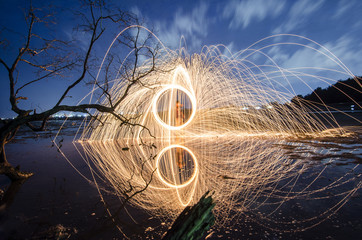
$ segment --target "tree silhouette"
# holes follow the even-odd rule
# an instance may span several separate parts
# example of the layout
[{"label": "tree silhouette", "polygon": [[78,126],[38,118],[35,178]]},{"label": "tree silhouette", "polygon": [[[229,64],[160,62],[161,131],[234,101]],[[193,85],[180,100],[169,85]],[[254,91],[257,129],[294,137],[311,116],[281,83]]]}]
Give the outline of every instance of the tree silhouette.
[{"label": "tree silhouette", "polygon": [[[118,71],[122,73],[122,77],[128,86],[122,96],[113,100],[109,93],[111,86],[108,79],[115,70],[111,65],[121,61],[117,55],[111,55],[105,63],[106,67],[101,79],[95,79],[96,67],[98,59],[95,47],[102,45],[102,39],[108,39],[112,37],[107,30],[114,34],[131,25],[139,25],[140,21],[133,15],[107,5],[102,0],[92,1],[83,1],[82,7],[72,13],[76,20],[75,31],[85,36],[86,48],[82,50],[71,41],[54,38],[51,33],[38,34],[36,29],[52,26],[55,22],[52,8],[37,8],[31,5],[25,10],[25,20],[27,24],[27,30],[24,34],[25,41],[18,47],[19,51],[13,56],[11,61],[7,61],[11,56],[4,54],[0,59],[0,63],[6,70],[6,76],[1,76],[9,82],[10,97],[9,102],[11,109],[17,115],[14,119],[2,120],[2,125],[0,129],[0,174],[4,174],[12,180],[28,178],[32,173],[23,172],[11,165],[6,157],[5,148],[6,144],[12,140],[21,126],[25,126],[34,131],[43,131],[49,118],[54,114],[62,111],[81,112],[93,117],[91,110],[113,115],[124,125],[133,125],[132,120],[115,111],[134,85],[141,84],[143,78],[155,70],[155,62],[158,52],[158,47],[149,48],[146,44],[151,44],[152,40],[150,34],[142,35],[140,27],[136,27],[132,33],[125,34],[116,41],[117,47],[126,48],[132,54]],[[69,84],[59,96],[57,102],[51,107],[43,111],[23,107],[19,102],[28,100],[26,96],[21,95],[24,89],[34,84],[47,84],[46,80],[50,80],[72,76],[71,84],[64,80],[64,84]],[[65,99],[70,96],[75,87],[84,86],[83,82],[95,84],[101,91],[98,97],[104,97],[108,99],[108,104],[103,104],[99,101],[92,103],[76,105],[67,105]],[[141,58],[151,59],[152,67],[140,70]],[[8,39],[1,39],[0,43],[10,49],[16,48]],[[24,74],[30,70],[33,74],[30,79]],[[54,90],[54,94],[58,93],[55,88],[49,91]],[[35,124],[39,120],[42,124]],[[5,25],[2,29],[6,29]]]},{"label": "tree silhouette", "polygon": [[338,103],[345,103],[362,102],[362,90],[361,85],[358,81],[361,77],[357,78],[350,78],[346,80],[341,80],[332,85],[328,87],[323,89],[320,87],[316,88],[312,93],[308,94],[303,97],[299,96],[305,100],[321,103],[329,104]]}]

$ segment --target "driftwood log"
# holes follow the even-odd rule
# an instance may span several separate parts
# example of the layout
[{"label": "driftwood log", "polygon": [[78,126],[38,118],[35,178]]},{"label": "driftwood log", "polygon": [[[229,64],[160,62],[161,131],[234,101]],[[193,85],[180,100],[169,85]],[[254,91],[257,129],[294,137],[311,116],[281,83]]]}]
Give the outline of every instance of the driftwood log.
[{"label": "driftwood log", "polygon": [[194,240],[201,239],[205,234],[213,225],[215,221],[215,218],[212,211],[215,205],[213,201],[211,196],[207,196],[210,192],[206,192],[200,199],[198,203],[193,206],[187,206],[181,213],[177,218],[171,227],[164,236],[162,240]]}]

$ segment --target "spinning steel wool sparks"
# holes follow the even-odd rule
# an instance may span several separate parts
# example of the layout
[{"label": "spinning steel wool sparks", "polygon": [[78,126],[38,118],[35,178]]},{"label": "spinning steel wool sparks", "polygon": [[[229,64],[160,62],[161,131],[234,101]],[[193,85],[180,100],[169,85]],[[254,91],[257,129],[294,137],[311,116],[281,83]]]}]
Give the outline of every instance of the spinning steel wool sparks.
[{"label": "spinning steel wool sparks", "polygon": [[[344,137],[349,135],[339,125],[330,108],[323,104],[315,104],[298,100],[291,103],[290,99],[296,95],[293,86],[303,84],[308,87],[307,78],[323,82],[331,82],[327,74],[323,76],[315,73],[343,73],[353,77],[350,72],[335,56],[322,46],[306,38],[293,35],[278,35],[261,40],[245,50],[232,55],[222,54],[222,46],[204,47],[201,53],[188,56],[185,50],[172,51],[165,48],[156,63],[156,70],[145,76],[140,83],[132,86],[126,96],[127,80],[119,73],[114,80],[110,95],[114,101],[124,97],[116,112],[130,123],[120,127],[119,120],[113,114],[96,113],[96,119],[84,122],[74,144],[91,168],[94,180],[101,193],[106,188],[121,199],[126,189],[131,194],[147,187],[132,198],[131,203],[157,215],[174,217],[186,206],[194,203],[208,190],[214,191],[215,211],[219,225],[245,212],[252,214],[262,225],[274,220],[272,216],[288,201],[305,199],[316,201],[324,198],[323,193],[357,180],[349,173],[317,189],[313,187],[327,169],[328,165],[321,166],[314,171],[306,159],[323,150],[295,141],[295,139],[318,137]],[[334,64],[335,68],[321,69],[306,66],[286,69],[281,67],[264,52],[275,46],[282,47],[286,45],[307,48],[313,50]],[[341,199],[334,206],[306,219],[294,220],[292,231],[316,225],[337,211],[361,185],[361,180],[347,192],[335,193]],[[151,68],[150,61],[145,60],[139,71],[144,72]],[[274,42],[280,37],[292,38],[296,42]],[[265,64],[259,65],[252,61],[258,57],[265,57]],[[281,145],[298,152],[299,158],[294,157]],[[265,45],[260,45],[271,40],[275,41]],[[107,105],[107,98],[100,103]],[[336,160],[332,156],[328,162]],[[286,220],[283,224],[290,225]],[[303,176],[308,171],[308,177]]]}]

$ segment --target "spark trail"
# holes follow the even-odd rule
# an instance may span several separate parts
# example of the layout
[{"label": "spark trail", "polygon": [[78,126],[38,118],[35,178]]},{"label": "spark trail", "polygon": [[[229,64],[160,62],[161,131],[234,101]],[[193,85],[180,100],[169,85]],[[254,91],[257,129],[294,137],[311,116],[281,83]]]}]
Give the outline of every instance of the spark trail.
[{"label": "spark trail", "polygon": [[[321,183],[319,188],[314,187],[329,166],[324,164],[312,171],[307,159],[314,154],[321,153],[322,149],[290,140],[329,137],[349,137],[348,133],[339,124],[331,112],[337,110],[324,105],[299,100],[290,101],[296,94],[294,86],[310,88],[308,82],[334,83],[330,74],[340,74],[351,77],[355,77],[340,60],[325,48],[312,40],[297,35],[277,35],[260,40],[246,49],[232,55],[223,45],[204,47],[200,54],[188,55],[184,48],[174,51],[164,48],[157,61],[155,70],[127,90],[128,82],[121,72],[117,73],[109,94],[114,102],[123,97],[125,91],[129,91],[116,110],[129,124],[121,127],[117,118],[111,114],[95,113],[96,119],[85,121],[76,137],[75,145],[93,170],[96,186],[108,186],[108,191],[122,199],[127,188],[130,193],[143,189],[149,182],[148,188],[132,198],[131,203],[156,215],[174,217],[186,206],[194,203],[208,190],[213,190],[216,203],[215,212],[220,225],[247,213],[253,215],[260,224],[267,226],[271,222],[288,225],[290,231],[306,229],[323,221],[336,212],[361,186],[361,181],[348,173],[329,183]],[[287,201],[300,200],[316,201],[326,198],[325,191],[335,191],[340,200],[330,207],[313,216],[295,221],[279,221],[272,218]],[[326,59],[333,68],[316,68],[312,66],[302,66],[291,68],[282,68],[267,52],[276,47],[289,47],[306,48]],[[145,60],[138,70],[146,73],[151,67],[151,60]],[[356,186],[347,191],[338,192],[340,187],[357,180]],[[279,145],[287,146],[300,154],[298,158],[294,157]],[[100,103],[107,105],[108,99],[104,98]],[[277,40],[284,37],[289,41],[283,42]],[[264,64],[257,64],[262,57]],[[328,161],[332,162],[336,159],[331,157]],[[355,106],[361,107],[356,101]],[[112,44],[107,53],[112,49]]]}]

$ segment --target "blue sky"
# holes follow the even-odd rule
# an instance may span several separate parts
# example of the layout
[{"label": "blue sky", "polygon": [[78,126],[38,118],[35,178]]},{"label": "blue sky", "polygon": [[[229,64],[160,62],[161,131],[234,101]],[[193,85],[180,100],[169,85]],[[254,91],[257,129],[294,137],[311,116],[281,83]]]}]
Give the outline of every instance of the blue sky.
[{"label": "blue sky", "polygon": [[[332,52],[356,75],[362,75],[362,64],[361,60],[362,52],[362,19],[360,15],[362,11],[362,1],[356,0],[289,0],[250,0],[200,1],[194,0],[176,1],[156,0],[152,1],[138,0],[112,1],[122,9],[133,12],[140,18],[144,19],[145,26],[153,30],[166,46],[172,49],[179,48],[181,36],[184,36],[189,53],[199,53],[204,45],[211,45],[222,44],[228,47],[233,53],[244,49],[260,39],[276,34],[297,34],[311,39],[327,47]],[[302,66],[307,63],[316,67],[325,67],[326,63],[315,54],[311,54],[304,50],[285,47],[275,47],[267,53],[278,61],[278,65],[286,67]],[[27,89],[24,94],[30,97],[26,104],[34,108],[45,109],[51,106],[56,99],[58,92],[66,86],[67,81],[54,81],[48,80],[44,85]],[[0,20],[1,24],[20,32],[24,27],[22,8],[29,2],[21,0],[8,1],[0,0]],[[0,117],[7,117],[12,116],[8,102],[8,83],[4,69],[1,65],[0,72],[1,78]],[[66,38],[71,36],[74,19],[67,16],[63,18],[60,14],[58,18],[59,23],[55,33],[57,37]],[[68,0],[62,1],[46,1],[60,8],[69,9],[77,7],[77,2]],[[3,31],[0,36],[6,38],[12,43],[16,43],[20,39],[19,35]],[[69,100],[71,103],[87,93],[88,89],[78,89],[73,93],[75,97]],[[81,48],[86,36],[76,36]],[[1,51],[1,57],[10,60],[10,55]],[[33,0],[33,5],[41,5],[45,2]],[[309,83],[314,89],[318,84]],[[304,89],[302,94],[307,94]],[[105,41],[104,45],[109,45]]]},{"label": "blue sky", "polygon": [[[297,34],[311,39],[325,46],[330,50],[348,66],[354,74],[358,75],[362,74],[362,63],[357,60],[362,53],[362,20],[359,14],[362,10],[362,1],[312,0],[298,0],[294,1],[278,0],[252,0],[240,1],[233,0],[229,1],[151,1],[156,4],[142,4],[146,1],[130,1],[128,8],[145,19],[149,26],[154,28],[161,40],[165,42],[168,47],[175,48],[180,47],[180,37],[185,36],[187,48],[191,52],[200,52],[202,46],[207,45],[223,44],[229,47],[233,53],[244,49],[255,42],[265,37],[276,34],[283,33]],[[295,55],[290,51],[284,62],[292,61],[310,61],[311,56]],[[275,56],[283,52],[276,52]],[[167,2],[178,2],[172,4]]]}]

